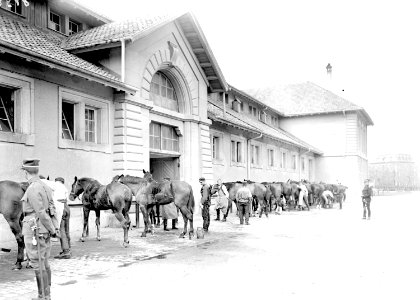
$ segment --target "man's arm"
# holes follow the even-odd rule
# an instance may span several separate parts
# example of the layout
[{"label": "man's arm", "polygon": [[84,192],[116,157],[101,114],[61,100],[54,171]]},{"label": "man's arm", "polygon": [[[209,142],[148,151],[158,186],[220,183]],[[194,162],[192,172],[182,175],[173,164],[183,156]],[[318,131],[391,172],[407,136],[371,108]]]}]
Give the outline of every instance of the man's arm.
[{"label": "man's arm", "polygon": [[206,184],[203,188],[203,192],[201,200],[201,204],[204,205],[204,203],[208,200],[209,196],[209,189],[207,185]]},{"label": "man's arm", "polygon": [[55,235],[55,229],[52,223],[51,219],[43,205],[43,196],[41,192],[37,192],[32,189],[31,189],[29,190],[28,191],[28,200],[32,206],[35,212],[36,217],[37,217],[42,224],[47,229],[50,234]]}]

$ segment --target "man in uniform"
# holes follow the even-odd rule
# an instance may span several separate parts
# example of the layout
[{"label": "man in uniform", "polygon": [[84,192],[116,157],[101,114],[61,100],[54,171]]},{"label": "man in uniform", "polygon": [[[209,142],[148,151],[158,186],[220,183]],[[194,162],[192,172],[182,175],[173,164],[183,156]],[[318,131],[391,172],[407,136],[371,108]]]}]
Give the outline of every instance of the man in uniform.
[{"label": "man in uniform", "polygon": [[210,210],[211,201],[210,196],[211,198],[211,193],[210,189],[211,189],[210,185],[206,184],[206,181],[204,177],[199,177],[199,181],[202,186],[201,191],[201,201],[200,206],[202,210],[203,226],[203,230],[208,233],[208,229],[210,224],[210,215],[209,208]]},{"label": "man in uniform", "polygon": [[242,187],[239,188],[236,194],[236,200],[238,205],[240,224],[243,225],[244,221],[244,215],[245,217],[245,224],[250,226],[249,221],[249,217],[250,213],[249,210],[250,204],[252,201],[252,195],[248,187],[247,187],[245,182],[244,182]]},{"label": "man in uniform", "polygon": [[42,183],[38,175],[39,169],[39,159],[25,159],[21,168],[25,171],[25,176],[28,181],[29,185],[22,199],[23,217],[24,215],[22,229],[26,251],[31,264],[35,271],[38,290],[38,297],[33,299],[50,299],[51,271],[48,260],[50,255],[51,245],[50,236],[55,237],[59,228],[54,228],[49,212],[49,203],[52,198],[52,192],[49,187]]},{"label": "man in uniform", "polygon": [[371,211],[370,207],[371,199],[373,195],[373,193],[372,189],[370,185],[370,180],[368,179],[367,178],[364,182],[365,185],[362,191],[363,212],[363,219],[366,219],[366,210],[368,214],[368,215],[367,219],[369,220],[371,216]]}]

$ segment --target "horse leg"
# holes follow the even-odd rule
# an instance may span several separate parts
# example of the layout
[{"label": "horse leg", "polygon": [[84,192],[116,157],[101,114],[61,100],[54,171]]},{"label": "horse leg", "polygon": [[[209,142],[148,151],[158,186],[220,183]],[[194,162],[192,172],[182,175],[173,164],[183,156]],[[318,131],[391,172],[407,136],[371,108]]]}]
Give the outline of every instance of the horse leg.
[{"label": "horse leg", "polygon": [[95,210],[96,217],[96,221],[95,221],[97,229],[97,240],[99,241],[101,240],[100,229],[100,210]]},{"label": "horse leg", "polygon": [[22,267],[22,263],[24,259],[24,242],[23,238],[22,229],[20,225],[20,221],[18,219],[12,220],[8,218],[5,217],[5,218],[9,225],[14,235],[18,245],[18,251],[17,260],[13,269],[14,270],[20,270]]},{"label": "horse leg", "polygon": [[[192,220],[193,218],[193,216],[191,212],[186,206],[182,206],[181,208],[180,206],[180,210],[184,220],[184,227],[183,231],[180,235],[180,236],[178,237],[183,238],[187,232],[187,228],[188,220]],[[193,227],[191,228],[189,229],[193,231]],[[192,223],[191,221],[190,226]]]},{"label": "horse leg", "polygon": [[90,209],[85,207],[83,207],[84,222],[83,229],[82,238],[81,236],[80,241],[84,242],[85,241],[85,237],[88,236],[89,232],[88,225]]},{"label": "horse leg", "polygon": [[193,222],[193,218],[191,214],[191,218],[188,219],[190,224],[189,237],[189,239],[193,239],[191,238],[194,237],[194,231]]},{"label": "horse leg", "polygon": [[117,219],[120,223],[123,229],[124,233],[124,239],[123,246],[126,247],[127,247],[129,242],[128,237],[128,231],[130,223],[130,219],[129,218],[128,213],[125,213],[125,217],[121,212],[115,212],[114,214]]},{"label": "horse leg", "polygon": [[141,235],[141,237],[146,237],[147,232],[148,228],[148,216],[146,208],[144,205],[140,205],[140,209],[142,213],[144,221],[144,230]]},{"label": "horse leg", "polygon": [[156,214],[157,220],[156,227],[160,227],[160,205],[156,204]]},{"label": "horse leg", "polygon": [[[155,218],[153,214],[154,221],[153,219],[153,222],[149,222],[148,227],[148,229],[147,229],[153,236],[154,232],[154,230]],[[153,206],[146,208],[147,210],[148,215],[153,212]]]}]

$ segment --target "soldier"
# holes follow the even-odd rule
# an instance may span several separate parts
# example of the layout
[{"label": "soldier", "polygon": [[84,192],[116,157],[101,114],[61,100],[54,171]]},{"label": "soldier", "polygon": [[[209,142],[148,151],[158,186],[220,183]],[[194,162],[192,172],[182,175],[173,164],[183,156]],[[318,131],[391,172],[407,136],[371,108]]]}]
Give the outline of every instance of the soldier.
[{"label": "soldier", "polygon": [[22,199],[23,217],[24,215],[22,230],[26,251],[31,264],[35,271],[38,290],[38,297],[33,299],[50,299],[51,271],[48,260],[50,255],[51,247],[51,236],[55,237],[59,229],[54,227],[49,212],[49,203],[52,198],[52,192],[49,187],[42,183],[38,175],[39,169],[39,159],[25,159],[21,168],[24,170],[26,179],[28,180],[29,185]]},{"label": "soldier", "polygon": [[368,214],[368,215],[367,219],[369,220],[371,216],[371,211],[370,207],[371,199],[373,195],[373,193],[372,189],[370,185],[370,180],[368,179],[367,178],[364,182],[365,185],[362,191],[363,212],[363,219],[366,219],[366,210]]},{"label": "soldier", "polygon": [[203,230],[208,233],[208,229],[210,224],[210,215],[209,208],[210,210],[211,198],[210,200],[211,193],[210,189],[211,189],[210,185],[206,184],[206,181],[204,177],[199,177],[199,181],[202,186],[201,190],[201,194],[202,196],[200,206],[202,210],[203,224]]},{"label": "soldier", "polygon": [[238,189],[237,193],[236,194],[236,199],[238,206],[239,216],[240,220],[240,224],[243,225],[244,221],[244,215],[245,217],[245,224],[250,226],[249,221],[249,217],[250,213],[249,210],[250,204],[252,201],[252,195],[248,187],[244,184],[247,184],[244,182],[242,187]]}]

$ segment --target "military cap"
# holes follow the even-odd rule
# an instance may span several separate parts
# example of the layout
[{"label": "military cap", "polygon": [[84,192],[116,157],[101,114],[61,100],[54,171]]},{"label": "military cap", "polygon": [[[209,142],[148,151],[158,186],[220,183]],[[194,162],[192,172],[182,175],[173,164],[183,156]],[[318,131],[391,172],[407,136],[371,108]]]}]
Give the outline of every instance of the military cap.
[{"label": "military cap", "polygon": [[33,170],[37,168],[39,169],[39,164],[40,160],[38,159],[24,159],[22,164],[21,169],[28,170]]},{"label": "military cap", "polygon": [[55,181],[59,181],[64,184],[65,182],[63,178],[61,177],[57,177],[56,176]]},{"label": "military cap", "polygon": [[204,177],[200,177],[199,179],[200,183],[201,181],[205,181],[206,179]]}]

